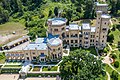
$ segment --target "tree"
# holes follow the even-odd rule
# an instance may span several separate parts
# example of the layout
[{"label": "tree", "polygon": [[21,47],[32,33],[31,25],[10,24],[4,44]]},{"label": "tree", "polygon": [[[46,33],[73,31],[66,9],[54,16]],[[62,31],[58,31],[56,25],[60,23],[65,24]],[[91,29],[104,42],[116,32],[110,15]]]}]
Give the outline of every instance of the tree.
[{"label": "tree", "polygon": [[49,10],[49,14],[48,16],[49,18],[52,14],[52,10]]},{"label": "tree", "polygon": [[93,18],[94,17],[93,14],[95,14],[94,11],[95,13],[94,8],[94,1],[92,0],[88,0],[84,2],[86,3],[85,7],[84,18],[88,19],[89,18]]},{"label": "tree", "polygon": [[118,68],[119,66],[119,62],[117,60],[114,64],[114,67]]},{"label": "tree", "polygon": [[58,7],[56,7],[55,6],[54,11],[55,16],[58,16]]},{"label": "tree", "polygon": [[107,40],[107,41],[112,43],[114,39],[114,36],[115,35],[112,34],[108,35]]},{"label": "tree", "polygon": [[118,78],[119,74],[115,71],[112,71],[112,75],[110,76],[112,79],[113,80],[118,80]]},{"label": "tree", "polygon": [[94,80],[94,79],[99,77],[104,71],[103,70],[103,66],[101,60],[97,59],[96,57],[89,53],[83,50],[74,50],[76,51],[72,51],[69,56],[63,58],[63,60],[61,64],[60,65],[60,73],[62,80],[79,80],[77,79],[84,80]]}]

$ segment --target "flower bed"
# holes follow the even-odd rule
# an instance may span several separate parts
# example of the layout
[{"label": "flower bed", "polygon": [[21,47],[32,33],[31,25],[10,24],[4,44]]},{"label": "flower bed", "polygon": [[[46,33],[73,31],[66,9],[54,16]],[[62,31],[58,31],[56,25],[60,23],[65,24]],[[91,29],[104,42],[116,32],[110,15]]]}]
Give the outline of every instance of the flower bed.
[{"label": "flower bed", "polygon": [[20,69],[16,69],[18,68],[14,69],[9,68],[11,69],[5,69],[5,68],[1,70],[1,73],[19,73]]},{"label": "flower bed", "polygon": [[41,66],[34,66],[33,71],[40,71]]},{"label": "flower bed", "polygon": [[58,67],[59,66],[44,66],[42,69],[42,71],[57,71]]},{"label": "flower bed", "polygon": [[3,67],[22,67],[22,65],[6,65]]}]

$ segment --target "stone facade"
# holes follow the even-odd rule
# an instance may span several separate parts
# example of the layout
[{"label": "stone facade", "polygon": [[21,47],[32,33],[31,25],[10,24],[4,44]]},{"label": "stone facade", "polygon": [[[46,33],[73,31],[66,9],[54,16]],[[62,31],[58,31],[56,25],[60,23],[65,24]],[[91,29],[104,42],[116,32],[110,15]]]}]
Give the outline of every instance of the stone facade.
[{"label": "stone facade", "polygon": [[[31,62],[36,60],[41,62],[52,61],[60,60],[62,58],[63,52],[63,48],[64,46],[75,47],[79,47],[88,48],[92,46],[94,46],[99,49],[104,49],[106,47],[107,35],[109,28],[109,23],[110,17],[107,13],[107,4],[102,4],[96,3],[96,16],[97,14],[96,22],[96,26],[92,26],[88,23],[82,23],[82,25],[80,26],[77,24],[72,24],[66,25],[67,20],[64,18],[56,18],[48,19],[47,24],[48,24],[47,37],[45,38],[38,38],[34,41],[36,42],[31,43],[25,47],[22,51],[22,52],[24,56],[24,60],[27,61],[31,61]],[[10,56],[8,55],[12,53],[7,52],[9,53],[6,53],[7,58],[9,61]],[[11,58],[13,59],[12,56]],[[17,53],[14,55],[16,55]]]}]

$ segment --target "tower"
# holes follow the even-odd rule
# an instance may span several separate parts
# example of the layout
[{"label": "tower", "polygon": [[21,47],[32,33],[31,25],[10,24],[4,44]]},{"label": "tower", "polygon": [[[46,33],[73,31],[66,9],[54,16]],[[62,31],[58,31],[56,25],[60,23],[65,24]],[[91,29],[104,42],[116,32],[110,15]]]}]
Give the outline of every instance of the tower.
[{"label": "tower", "polygon": [[96,11],[103,11],[104,14],[107,14],[108,12],[108,4],[100,4],[98,1],[96,4],[95,10],[96,8]]},{"label": "tower", "polygon": [[107,36],[109,28],[109,21],[111,17],[107,14],[103,14],[103,12],[102,11],[98,11],[96,12],[97,16],[96,27],[96,33],[95,31],[96,35],[95,34],[96,43],[95,44],[98,49],[102,49],[106,46]]},{"label": "tower", "polygon": [[65,29],[67,20],[64,18],[51,18],[53,19],[48,19],[48,23],[47,21],[48,27],[47,34],[52,34],[54,36],[55,35],[59,35],[60,40],[61,39],[64,39],[65,35]]}]

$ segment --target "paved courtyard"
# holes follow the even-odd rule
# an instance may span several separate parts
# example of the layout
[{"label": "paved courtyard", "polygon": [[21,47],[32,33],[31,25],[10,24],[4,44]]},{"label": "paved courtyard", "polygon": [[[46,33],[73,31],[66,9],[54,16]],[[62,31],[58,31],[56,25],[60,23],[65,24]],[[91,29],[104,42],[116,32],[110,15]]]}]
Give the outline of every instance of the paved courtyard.
[{"label": "paved courtyard", "polygon": [[18,80],[19,74],[1,74],[0,76],[0,80]]},{"label": "paved courtyard", "polygon": [[24,80],[56,80],[56,78],[27,78]]}]

